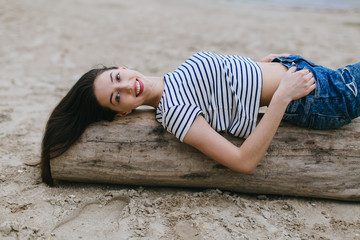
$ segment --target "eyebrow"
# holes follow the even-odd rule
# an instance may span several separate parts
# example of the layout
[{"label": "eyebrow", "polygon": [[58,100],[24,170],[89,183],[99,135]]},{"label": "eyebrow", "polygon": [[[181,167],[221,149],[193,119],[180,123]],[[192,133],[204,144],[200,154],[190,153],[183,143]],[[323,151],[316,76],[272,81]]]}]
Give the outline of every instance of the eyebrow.
[{"label": "eyebrow", "polygon": [[113,82],[112,71],[110,73],[110,78],[111,82]]},{"label": "eyebrow", "polygon": [[[112,101],[113,95],[113,91],[110,95],[110,99],[109,99],[111,104],[114,105]],[[112,70],[110,73],[110,79],[112,83],[113,81],[112,74]]]}]

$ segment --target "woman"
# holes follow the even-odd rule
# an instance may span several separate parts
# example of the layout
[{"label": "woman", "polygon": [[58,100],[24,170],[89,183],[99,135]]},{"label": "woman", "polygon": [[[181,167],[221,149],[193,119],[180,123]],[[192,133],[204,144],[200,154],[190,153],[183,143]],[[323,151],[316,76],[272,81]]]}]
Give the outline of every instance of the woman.
[{"label": "woman", "polygon": [[[317,129],[338,128],[360,115],[360,98],[358,94],[360,83],[360,63],[336,70],[331,70],[315,64],[296,55],[282,54],[269,55],[257,63],[248,58],[202,52],[192,56],[175,71],[162,77],[147,77],[138,72],[121,67],[94,69],[84,74],[54,110],[48,121],[43,139],[41,164],[43,181],[51,185],[50,160],[64,153],[80,136],[89,124],[101,120],[111,121],[116,116],[123,117],[139,106],[146,105],[156,108],[156,118],[168,131],[173,133],[179,140],[193,146],[208,156],[233,170],[251,174],[265,154],[273,138],[282,119],[288,120],[300,126]],[[220,135],[219,131],[226,131],[232,134],[246,139],[240,147],[235,146]],[[257,127],[256,123],[259,106],[269,106]]]}]

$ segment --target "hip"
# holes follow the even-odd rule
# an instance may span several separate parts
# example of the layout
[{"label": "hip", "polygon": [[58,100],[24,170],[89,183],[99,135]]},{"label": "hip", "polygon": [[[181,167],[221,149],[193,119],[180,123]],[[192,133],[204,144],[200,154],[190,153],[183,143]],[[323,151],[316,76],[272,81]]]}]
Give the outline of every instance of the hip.
[{"label": "hip", "polygon": [[338,128],[348,123],[353,119],[359,116],[360,114],[360,63],[344,67],[337,70],[333,70],[313,63],[297,55],[291,55],[288,57],[282,57],[275,59],[287,67],[297,66],[297,70],[306,68],[313,72],[316,84],[316,89],[311,93],[305,97],[291,102],[288,107],[284,116],[284,120],[292,122],[299,126],[316,129],[323,129]]}]

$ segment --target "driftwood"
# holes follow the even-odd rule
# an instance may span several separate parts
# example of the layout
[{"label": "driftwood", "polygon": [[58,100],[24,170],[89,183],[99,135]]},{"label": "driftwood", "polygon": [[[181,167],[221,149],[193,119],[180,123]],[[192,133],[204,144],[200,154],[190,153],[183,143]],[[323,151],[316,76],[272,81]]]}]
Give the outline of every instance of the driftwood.
[{"label": "driftwood", "polygon": [[[76,144],[60,157],[51,160],[51,172],[54,179],[73,181],[112,183],[127,185],[215,188],[246,193],[287,195],[324,198],[352,201],[360,201],[360,118],[340,129],[327,131],[321,131],[302,129],[286,123],[282,123],[266,155],[252,175],[238,173],[228,169],[208,158],[193,148],[179,141],[171,134],[165,131],[162,127],[154,118],[154,112],[149,110],[138,110],[124,118],[110,123],[102,122],[90,126]],[[239,146],[243,140],[224,134],[229,140]]]}]

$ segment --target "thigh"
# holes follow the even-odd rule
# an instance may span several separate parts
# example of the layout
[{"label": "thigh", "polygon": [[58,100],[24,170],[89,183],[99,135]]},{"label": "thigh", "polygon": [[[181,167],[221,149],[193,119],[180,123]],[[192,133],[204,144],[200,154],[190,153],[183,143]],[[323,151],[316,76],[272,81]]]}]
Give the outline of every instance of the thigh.
[{"label": "thigh", "polygon": [[283,117],[283,120],[290,122],[298,126],[313,129],[330,129],[339,128],[351,122],[351,119],[348,114],[346,108],[346,104],[343,98],[324,98],[306,97],[295,101],[293,101],[289,104]]},{"label": "thigh", "polygon": [[297,70],[304,69],[308,69],[313,73],[316,83],[316,89],[304,98],[291,102],[287,108],[286,112],[283,119],[291,122],[297,125],[304,127],[316,129],[323,129],[338,128],[348,123],[353,119],[360,115],[360,63],[344,67],[337,70],[333,70],[316,64],[297,55],[291,55],[287,57],[279,57],[274,59],[273,62],[278,62],[289,68],[295,66]]}]

